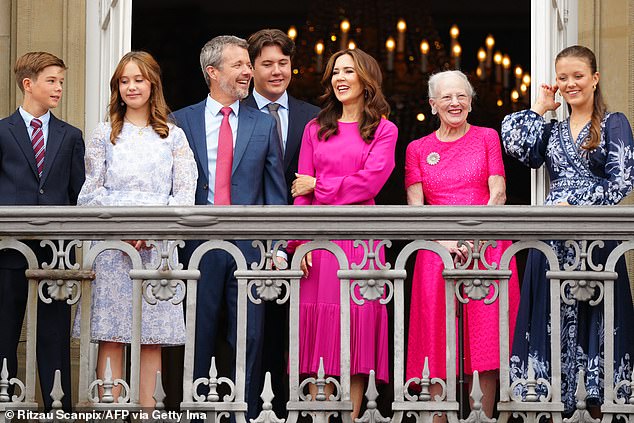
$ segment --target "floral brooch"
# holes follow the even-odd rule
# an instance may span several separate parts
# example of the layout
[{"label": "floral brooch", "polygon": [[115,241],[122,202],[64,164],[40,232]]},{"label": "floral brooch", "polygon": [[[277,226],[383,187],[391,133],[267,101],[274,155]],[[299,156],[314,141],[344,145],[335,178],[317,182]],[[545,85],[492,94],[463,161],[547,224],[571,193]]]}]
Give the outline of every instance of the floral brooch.
[{"label": "floral brooch", "polygon": [[432,152],[427,156],[426,160],[428,164],[433,166],[434,165],[438,164],[440,160],[440,154],[437,152]]}]

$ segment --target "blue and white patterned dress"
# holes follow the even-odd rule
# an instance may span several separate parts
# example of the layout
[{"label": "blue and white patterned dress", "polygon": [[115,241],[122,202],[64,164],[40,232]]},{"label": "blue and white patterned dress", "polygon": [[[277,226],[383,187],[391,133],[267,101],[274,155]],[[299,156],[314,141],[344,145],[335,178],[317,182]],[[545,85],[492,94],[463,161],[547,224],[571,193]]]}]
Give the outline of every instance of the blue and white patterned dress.
[{"label": "blue and white patterned dress", "polygon": [[[543,117],[532,111],[526,110],[506,116],[502,124],[502,139],[506,152],[531,168],[538,168],[545,163],[551,180],[550,191],[544,203],[551,205],[566,202],[572,205],[613,205],[618,203],[633,189],[634,155],[634,142],[630,125],[622,113],[606,113],[601,123],[601,141],[599,147],[589,152],[580,146],[589,134],[589,123],[581,130],[576,141],[572,139],[568,120],[546,124]],[[602,402],[604,377],[603,366],[604,356],[603,303],[593,307],[586,302],[575,302],[571,306],[561,301],[561,391],[566,415],[575,410],[575,393],[579,369],[585,370],[589,404],[597,405]],[[526,377],[529,356],[536,371],[536,377],[550,379],[550,323],[549,288],[545,273],[549,267],[545,257],[539,252],[530,250],[525,273],[511,357],[511,381]],[[616,267],[619,276],[615,283],[615,360],[614,364],[615,382],[630,378],[634,348],[634,314],[625,260],[621,257]],[[548,241],[557,254],[560,268],[574,263],[575,253],[573,249],[565,246],[563,241]],[[605,264],[608,255],[618,244],[613,241],[605,241],[605,247],[593,249],[593,263]],[[621,390],[618,394],[622,397],[625,392]],[[517,393],[522,394],[520,385]]]},{"label": "blue and white patterned dress", "polygon": [[[78,205],[87,206],[193,206],[197,174],[195,160],[184,133],[179,127],[169,124],[169,136],[163,139],[150,127],[141,129],[126,122],[114,146],[110,141],[110,123],[100,123],[86,144],[86,180],[78,197]],[[91,340],[130,343],[132,326],[132,283],[128,275],[132,265],[128,256],[117,250],[106,250],[95,259],[96,278],[93,284],[92,297]],[[182,304],[175,305],[168,301],[159,301],[153,306],[143,299],[141,344],[179,345],[185,342],[185,330]],[[140,251],[144,266],[157,261],[157,249]],[[79,337],[79,308],[73,330],[73,336]]]}]

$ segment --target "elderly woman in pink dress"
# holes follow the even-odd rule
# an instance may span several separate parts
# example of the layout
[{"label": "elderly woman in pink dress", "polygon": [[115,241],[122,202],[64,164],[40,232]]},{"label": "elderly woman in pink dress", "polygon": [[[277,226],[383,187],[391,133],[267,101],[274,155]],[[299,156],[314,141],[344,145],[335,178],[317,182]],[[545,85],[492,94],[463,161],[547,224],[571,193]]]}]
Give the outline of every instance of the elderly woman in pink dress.
[{"label": "elderly woman in pink dress", "polygon": [[[499,138],[496,130],[472,125],[467,122],[474,91],[466,76],[461,71],[445,71],[433,75],[429,81],[429,101],[434,115],[438,115],[440,122],[439,130],[411,142],[407,147],[405,181],[408,205],[501,205],[505,203],[505,176]],[[421,250],[417,255],[413,279],[406,374],[408,379],[421,376],[425,358],[429,357],[431,377],[446,378],[445,303],[445,282],[442,275],[443,264],[436,253]],[[488,416],[492,416],[500,360],[499,351],[498,302],[487,305],[482,301],[471,300],[464,307],[464,334],[465,370],[468,375],[478,371],[483,392],[483,410]],[[519,286],[514,260],[511,264],[513,273],[509,283],[509,308],[510,332],[504,336],[512,336],[519,299]],[[457,262],[464,262],[468,255],[467,247],[455,241],[437,241],[448,249]],[[488,247],[485,254],[488,263],[499,263],[502,254],[511,241],[497,241],[497,248]]]},{"label": "elderly woman in pink dress", "polygon": [[[396,126],[385,118],[389,113],[389,106],[381,91],[381,71],[375,59],[358,49],[339,51],[330,58],[322,82],[326,92],[322,98],[324,106],[318,117],[307,124],[304,133],[300,152],[298,174],[291,191],[297,205],[375,205],[374,198],[385,184],[395,165],[395,148],[398,134]],[[327,251],[316,251],[304,258],[302,269],[305,273],[300,290],[300,373],[307,375],[316,374],[323,356],[326,375],[338,376],[340,369],[340,321],[339,280],[336,273],[339,268],[336,258]],[[351,396],[353,404],[352,419],[358,416],[363,396],[365,379],[371,370],[375,370],[377,379],[385,383],[389,380],[388,359],[388,323],[386,307],[377,301],[366,301],[360,306],[350,302]],[[350,264],[363,262],[364,250],[362,246],[355,247],[352,240],[335,241],[345,252]],[[361,297],[356,287],[357,299]],[[379,259],[383,260],[382,248]]]}]

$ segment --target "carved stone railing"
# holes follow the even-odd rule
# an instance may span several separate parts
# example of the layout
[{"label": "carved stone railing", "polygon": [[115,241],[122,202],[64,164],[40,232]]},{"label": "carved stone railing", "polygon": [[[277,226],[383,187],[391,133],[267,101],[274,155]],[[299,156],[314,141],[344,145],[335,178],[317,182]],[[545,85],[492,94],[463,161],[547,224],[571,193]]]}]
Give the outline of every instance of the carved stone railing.
[{"label": "carved stone railing", "polygon": [[[219,374],[213,359],[209,364],[209,377],[193,379],[196,292],[201,257],[208,251],[220,248],[233,256],[237,264],[238,295],[236,367],[243,370],[246,357],[246,308],[248,302],[273,301],[290,304],[288,422],[294,422],[303,414],[325,423],[331,415],[340,414],[344,422],[350,422],[350,302],[381,301],[394,307],[393,348],[393,401],[390,410],[378,410],[374,373],[370,375],[366,395],[368,403],[358,422],[412,421],[430,423],[435,415],[445,414],[450,422],[490,422],[481,409],[482,393],[474,374],[471,415],[460,421],[456,377],[432,378],[427,362],[421,375],[405,381],[405,299],[406,263],[419,250],[433,251],[443,260],[446,285],[446,340],[449,345],[456,345],[455,301],[498,301],[500,334],[508,333],[508,281],[511,276],[509,263],[518,252],[532,247],[543,252],[549,264],[552,339],[560,339],[560,301],[589,301],[590,306],[605,308],[605,381],[614,381],[614,317],[612,313],[616,261],[634,246],[634,207],[373,207],[216,207],[162,208],[0,207],[0,248],[16,249],[27,258],[29,289],[27,310],[26,381],[10,378],[4,364],[0,371],[0,423],[12,417],[15,410],[35,409],[35,327],[38,296],[45,301],[81,302],[82,310],[91,309],[92,264],[100,252],[117,248],[129,256],[133,266],[133,328],[131,348],[131,371],[128,380],[113,379],[108,367],[103,378],[96,381],[90,359],[90,313],[82,313],[79,376],[77,410],[139,410],[140,329],[142,302],[172,301],[175,305],[186,299],[187,336],[181,410],[204,413],[216,419],[235,413],[237,422],[245,422],[245,373],[239,370],[233,378]],[[339,262],[341,313],[341,377],[333,378],[321,371],[312,378],[299,379],[299,329],[300,261],[305,253],[319,249],[330,251]],[[508,337],[500,336],[499,420],[504,422],[513,416],[532,423],[546,417],[558,422],[564,417],[559,382],[561,343],[552,341],[550,380],[536,376],[530,364],[526,378],[510,384],[508,357],[510,349]],[[634,423],[634,379],[616,384],[606,382],[602,411],[604,423],[615,417]],[[469,261],[482,260],[491,243],[478,240],[508,239],[514,241],[498,263],[482,262],[482,266],[455,265],[450,254],[435,239],[470,240]],[[576,264],[560,269],[556,254],[544,240],[568,240],[578,259]],[[122,239],[151,239],[159,260],[144,269],[138,252]],[[174,260],[175,240],[206,240],[194,252],[186,269]],[[287,266],[275,269],[270,265],[278,250],[290,239],[304,239]],[[589,258],[597,240],[623,240],[605,263],[594,263]],[[255,422],[280,422],[271,405],[274,394],[268,376],[262,396],[262,411]],[[366,251],[362,263],[350,263],[342,249],[330,240],[353,239]],[[594,422],[586,408],[584,385],[578,385],[576,411],[566,422]],[[241,251],[230,240],[254,239],[253,246],[261,251],[262,259],[257,263],[247,263]],[[35,239],[55,254],[52,263],[39,263],[33,251],[22,241]],[[383,262],[378,250],[392,247],[392,241],[406,241],[392,262]],[[456,375],[455,349],[448,347],[445,374]],[[83,241],[103,241],[84,244],[80,263],[72,262],[70,250]],[[62,407],[59,374],[52,395],[54,408]],[[161,410],[165,394],[157,374],[156,407]],[[309,383],[318,387],[316,399],[306,394]],[[524,398],[512,394],[519,384],[527,390]],[[332,382],[335,393],[327,399],[324,386]],[[442,395],[431,396],[431,385],[442,386]],[[210,389],[207,395],[197,393],[202,384]],[[113,395],[114,387],[124,387],[117,399]],[[16,387],[13,395],[8,394],[10,387]],[[410,390],[416,384],[418,394]],[[357,287],[361,298],[354,294]]]}]

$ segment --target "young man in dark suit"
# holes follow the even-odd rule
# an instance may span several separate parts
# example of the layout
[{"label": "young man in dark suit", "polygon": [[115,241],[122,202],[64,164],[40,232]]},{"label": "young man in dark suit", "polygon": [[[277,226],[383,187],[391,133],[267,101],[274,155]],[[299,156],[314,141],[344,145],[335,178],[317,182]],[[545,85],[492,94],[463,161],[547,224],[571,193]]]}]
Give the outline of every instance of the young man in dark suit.
[{"label": "young man in dark suit", "polygon": [[[14,69],[17,84],[24,95],[23,103],[15,113],[0,121],[0,205],[74,205],[84,180],[84,143],[80,130],[58,119],[49,111],[61,101],[66,66],[63,61],[50,53],[42,52],[29,52],[18,58]],[[45,408],[50,409],[52,404],[51,393],[55,370],[59,369],[62,375],[63,407],[69,411],[71,404],[70,364],[70,306],[64,301],[53,301],[48,305],[38,299],[37,330],[37,357],[39,376]],[[28,287],[25,275],[27,264],[23,256],[15,250],[3,249],[0,253],[0,337],[0,364],[3,358],[7,359],[10,378],[17,375],[17,348],[26,307]],[[40,265],[46,261],[51,263],[51,248],[43,249],[37,241],[26,243],[34,250]]]},{"label": "young man in dark suit", "polygon": [[[298,160],[304,128],[309,121],[316,117],[320,108],[290,96],[287,91],[292,75],[292,58],[295,52],[295,44],[283,31],[276,29],[263,29],[251,35],[248,40],[250,58],[254,68],[253,71],[254,89],[244,102],[248,105],[273,116],[276,121],[283,154],[283,169],[288,189],[287,194],[288,204],[294,204],[290,189],[298,168]],[[273,388],[276,396],[273,401],[274,409],[278,416],[286,415],[285,403],[288,398],[287,379],[287,367],[285,359],[287,352],[287,304],[280,305],[272,301],[266,303],[263,354],[263,366],[265,371],[271,371]]]},{"label": "young man in dark suit", "polygon": [[290,83],[292,74],[292,58],[295,52],[295,44],[285,33],[277,29],[263,29],[251,35],[248,40],[249,55],[253,66],[253,74],[254,88],[252,92],[243,102],[248,105],[261,111],[272,115],[276,120],[283,153],[283,168],[287,185],[288,204],[292,204],[293,200],[290,189],[297,171],[299,154],[304,128],[309,121],[317,116],[320,109],[312,104],[296,99],[288,94],[287,89]]}]

